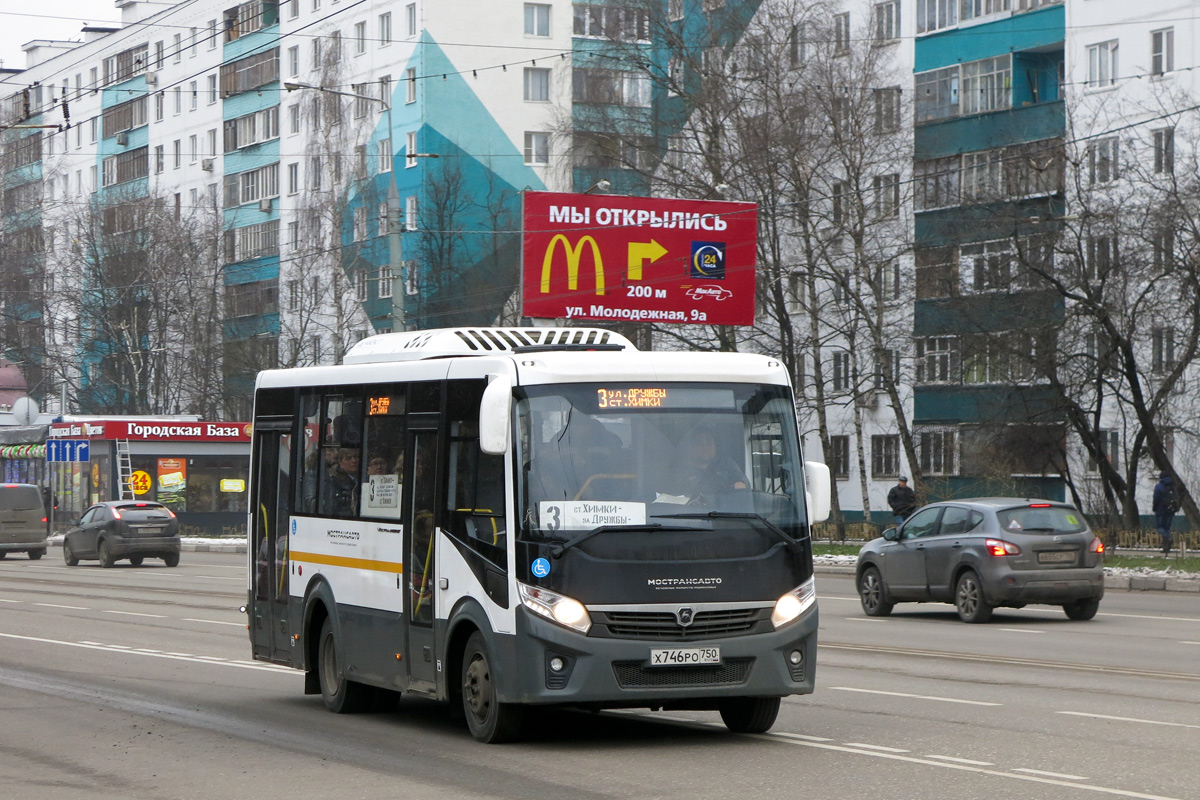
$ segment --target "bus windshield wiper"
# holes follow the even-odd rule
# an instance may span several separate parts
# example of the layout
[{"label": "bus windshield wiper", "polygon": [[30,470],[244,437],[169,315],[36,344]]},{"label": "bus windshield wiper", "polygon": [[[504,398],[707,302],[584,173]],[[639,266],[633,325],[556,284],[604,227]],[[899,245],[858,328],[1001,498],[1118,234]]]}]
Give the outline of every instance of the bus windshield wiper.
[{"label": "bus windshield wiper", "polygon": [[689,519],[739,519],[752,520],[760,523],[762,527],[790,548],[798,549],[799,541],[789,535],[779,526],[760,514],[752,512],[730,512],[713,510],[705,512],[666,514],[655,514],[654,516],[662,518]]},{"label": "bus windshield wiper", "polygon": [[679,526],[667,526],[660,523],[647,523],[645,524],[621,525],[602,525],[591,529],[569,540],[552,544],[550,548],[551,556],[556,559],[561,558],[565,551],[598,534],[613,531],[666,530],[694,530],[690,528]]}]

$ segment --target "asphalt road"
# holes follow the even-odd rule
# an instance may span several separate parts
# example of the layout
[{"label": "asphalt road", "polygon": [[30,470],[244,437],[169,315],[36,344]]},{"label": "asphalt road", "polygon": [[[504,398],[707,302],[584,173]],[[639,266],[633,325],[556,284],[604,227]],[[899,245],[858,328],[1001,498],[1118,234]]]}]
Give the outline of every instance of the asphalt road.
[{"label": "asphalt road", "polygon": [[523,743],[480,746],[435,703],[404,699],[395,713],[332,716],[317,697],[303,696],[301,674],[252,661],[239,607],[245,596],[244,555],[186,553],[180,566],[65,567],[54,550],[40,562],[12,556],[0,562],[0,791],[7,800],[75,798],[416,797],[459,798],[1023,798],[1200,798],[1200,597],[1178,593],[1109,593],[1093,622],[1071,622],[1057,609],[1000,610],[987,626],[960,624],[948,606],[902,606],[882,621],[862,616],[849,577],[818,576],[822,620],[817,692],[787,700],[771,734],[731,736],[713,713],[682,714],[545,712],[536,716]]}]

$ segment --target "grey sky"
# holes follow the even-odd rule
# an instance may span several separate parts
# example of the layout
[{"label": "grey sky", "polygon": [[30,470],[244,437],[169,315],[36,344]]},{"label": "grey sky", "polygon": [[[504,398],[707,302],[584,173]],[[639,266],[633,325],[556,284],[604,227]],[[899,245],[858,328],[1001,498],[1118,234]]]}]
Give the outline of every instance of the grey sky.
[{"label": "grey sky", "polygon": [[113,0],[4,0],[0,4],[0,58],[5,67],[25,68],[25,55],[20,48],[32,39],[81,40],[81,27],[86,23],[93,24],[115,23],[121,18]]}]

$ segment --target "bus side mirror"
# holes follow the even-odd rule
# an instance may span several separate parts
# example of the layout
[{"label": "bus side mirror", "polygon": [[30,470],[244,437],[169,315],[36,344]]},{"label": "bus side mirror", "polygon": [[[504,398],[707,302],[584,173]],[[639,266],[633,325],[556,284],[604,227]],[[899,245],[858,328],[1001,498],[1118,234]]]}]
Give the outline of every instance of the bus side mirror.
[{"label": "bus side mirror", "polygon": [[481,451],[489,455],[502,455],[507,452],[509,445],[510,423],[512,396],[512,380],[508,375],[492,374],[481,399],[479,417],[479,434]]},{"label": "bus side mirror", "polygon": [[809,523],[822,522],[829,518],[831,511],[831,482],[830,471],[827,465],[822,463],[808,461],[804,466],[806,498],[809,514]]}]

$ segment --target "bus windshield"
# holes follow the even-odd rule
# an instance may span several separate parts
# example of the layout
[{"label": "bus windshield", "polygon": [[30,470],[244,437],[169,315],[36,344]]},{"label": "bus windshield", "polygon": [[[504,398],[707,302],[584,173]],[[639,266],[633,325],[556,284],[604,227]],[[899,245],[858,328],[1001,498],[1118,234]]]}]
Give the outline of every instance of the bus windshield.
[{"label": "bus windshield", "polygon": [[802,476],[792,396],[785,386],[730,383],[602,383],[521,387],[517,392],[520,521],[525,539],[569,541],[592,530],[729,529],[735,520],[741,527],[764,528],[771,536],[795,541],[807,537]]}]

